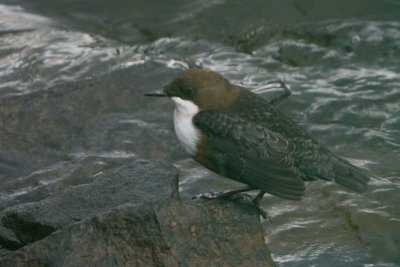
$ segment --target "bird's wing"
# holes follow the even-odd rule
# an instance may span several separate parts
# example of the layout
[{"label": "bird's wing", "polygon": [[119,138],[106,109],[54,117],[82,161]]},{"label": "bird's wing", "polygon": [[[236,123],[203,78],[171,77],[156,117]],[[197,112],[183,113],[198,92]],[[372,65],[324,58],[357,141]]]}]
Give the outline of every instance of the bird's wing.
[{"label": "bird's wing", "polygon": [[223,162],[218,162],[223,164],[228,177],[234,177],[244,183],[266,192],[283,198],[296,200],[301,198],[304,193],[305,187],[303,179],[301,178],[298,170],[294,165],[292,154],[294,146],[283,137],[267,128],[245,120],[237,115],[211,110],[200,111],[193,119],[195,126],[201,130],[206,136],[208,143],[215,152],[220,154]]}]

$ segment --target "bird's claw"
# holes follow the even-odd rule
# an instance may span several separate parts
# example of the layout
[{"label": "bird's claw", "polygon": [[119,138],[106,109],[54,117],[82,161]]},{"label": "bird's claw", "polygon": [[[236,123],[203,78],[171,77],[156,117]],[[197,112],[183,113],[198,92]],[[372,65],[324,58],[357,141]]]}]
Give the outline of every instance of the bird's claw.
[{"label": "bird's claw", "polygon": [[[224,191],[220,192],[213,192],[203,193],[193,196],[192,199],[206,199],[210,200],[215,199],[220,199],[236,197],[236,198],[240,196],[244,199],[246,198],[249,199],[252,197],[250,194],[244,193],[232,195],[233,194],[226,194],[231,191]],[[260,207],[260,203],[258,198],[254,198],[251,200],[251,204],[255,206],[258,212],[263,218],[263,219],[267,219],[272,223],[271,217],[269,216],[267,212]]]},{"label": "bird's claw", "polygon": [[271,218],[266,211],[261,208],[260,206],[256,206],[256,208],[261,216],[264,218],[262,219],[268,219],[270,223],[272,223],[272,219]]},{"label": "bird's claw", "polygon": [[218,193],[213,192],[209,192],[207,193],[203,193],[193,196],[192,199],[217,199],[218,197]]},{"label": "bird's claw", "polygon": [[[220,192],[213,192],[203,193],[193,196],[192,199],[224,199],[232,197],[236,197],[240,194],[230,194],[231,191],[222,191]],[[250,197],[250,195],[245,193],[241,193],[240,195],[248,197]]]}]

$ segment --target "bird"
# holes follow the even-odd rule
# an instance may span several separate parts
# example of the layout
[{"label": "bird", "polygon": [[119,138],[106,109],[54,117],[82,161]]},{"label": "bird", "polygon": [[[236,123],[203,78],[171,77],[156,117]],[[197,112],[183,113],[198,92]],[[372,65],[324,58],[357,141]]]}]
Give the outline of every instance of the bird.
[{"label": "bird", "polygon": [[276,107],[292,93],[282,82],[284,93],[268,101],[257,94],[246,88],[231,83],[221,75],[211,70],[198,68],[185,70],[180,73],[168,84],[164,88],[162,92],[146,93],[145,96],[170,98],[175,103],[174,116],[174,126],[177,139],[189,155],[196,161],[205,167],[221,176],[235,180],[246,186],[221,193],[201,195],[205,198],[224,198],[239,193],[254,190],[261,190],[252,201],[259,207],[260,201],[266,193],[288,200],[301,200],[305,193],[305,182],[319,180],[332,181],[354,192],[361,193],[366,190],[370,178],[364,171],[335,154],[316,139],[303,127],[299,125]]}]

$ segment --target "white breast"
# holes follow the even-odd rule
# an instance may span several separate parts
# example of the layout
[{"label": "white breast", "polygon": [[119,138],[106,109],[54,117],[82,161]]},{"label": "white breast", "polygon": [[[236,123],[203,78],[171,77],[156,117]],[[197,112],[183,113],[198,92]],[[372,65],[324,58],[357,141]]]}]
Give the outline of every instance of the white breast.
[{"label": "white breast", "polygon": [[200,135],[199,130],[194,127],[192,119],[194,115],[196,115],[199,111],[198,106],[191,101],[185,100],[178,97],[174,97],[170,98],[175,102],[174,123],[175,131],[179,141],[186,151],[191,155],[195,155],[197,152],[197,145],[200,140]]}]

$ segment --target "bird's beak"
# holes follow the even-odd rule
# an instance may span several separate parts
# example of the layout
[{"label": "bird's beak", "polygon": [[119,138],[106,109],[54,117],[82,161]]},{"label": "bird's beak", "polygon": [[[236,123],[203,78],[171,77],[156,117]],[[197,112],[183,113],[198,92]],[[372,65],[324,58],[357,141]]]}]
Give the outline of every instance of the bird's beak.
[{"label": "bird's beak", "polygon": [[162,91],[154,91],[156,92],[146,93],[145,92],[144,96],[153,97],[167,97],[167,95]]}]

